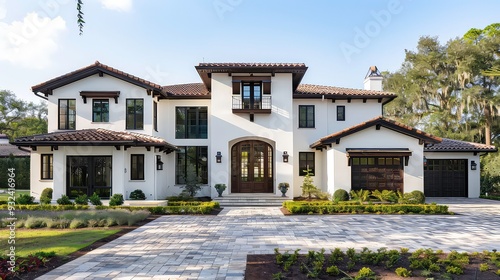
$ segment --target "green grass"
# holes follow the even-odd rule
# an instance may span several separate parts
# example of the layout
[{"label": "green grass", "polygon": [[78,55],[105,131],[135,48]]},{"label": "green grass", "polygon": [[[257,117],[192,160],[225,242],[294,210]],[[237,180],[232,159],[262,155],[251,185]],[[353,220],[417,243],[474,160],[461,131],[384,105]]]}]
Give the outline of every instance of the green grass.
[{"label": "green grass", "polygon": [[[15,242],[16,252],[16,256],[26,256],[32,253],[43,251],[47,252],[54,251],[60,256],[65,256],[89,245],[100,239],[104,238],[120,231],[120,229],[92,229],[70,230],[23,230],[17,229]],[[7,254],[10,246],[7,242],[0,242],[0,254]],[[0,236],[5,237],[9,236],[9,230],[0,230]]]},{"label": "green grass", "polygon": [[[5,191],[5,193],[0,193],[0,201],[7,201],[10,194],[7,193],[8,190],[6,189],[0,189]],[[16,198],[21,194],[30,194],[30,190],[17,190],[16,188],[15,192]]]}]

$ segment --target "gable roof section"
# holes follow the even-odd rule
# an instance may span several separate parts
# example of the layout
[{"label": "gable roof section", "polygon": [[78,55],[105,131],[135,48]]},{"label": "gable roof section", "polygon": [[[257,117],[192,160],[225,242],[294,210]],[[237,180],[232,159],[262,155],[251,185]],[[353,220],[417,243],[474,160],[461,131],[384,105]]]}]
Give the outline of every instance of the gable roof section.
[{"label": "gable roof section", "polygon": [[12,144],[19,146],[29,147],[46,146],[114,146],[137,147],[156,147],[163,151],[171,152],[178,149],[177,147],[168,143],[161,138],[133,132],[113,131],[105,129],[100,128],[96,129],[89,129],[70,131],[56,132],[23,137],[17,138]]},{"label": "gable roof section", "polygon": [[29,157],[30,155],[30,151],[23,148],[18,147],[14,145],[8,144],[0,144],[0,158],[4,158],[12,156],[17,157]]},{"label": "gable roof section", "polygon": [[373,126],[376,126],[376,128],[384,127],[391,130],[404,134],[408,136],[416,138],[422,141],[427,144],[431,144],[440,143],[442,139],[422,131],[414,128],[392,120],[380,116],[380,117],[375,118],[343,130],[329,135],[322,138],[310,145],[311,148],[322,149],[332,145],[334,143],[338,143],[341,138],[355,133]]},{"label": "gable roof section", "polygon": [[298,86],[308,68],[304,63],[199,63],[199,65],[195,67],[203,82],[208,90],[211,91],[211,73],[226,73],[230,74],[235,73],[270,73],[273,75],[276,73],[292,73],[293,75],[292,81],[294,91]]},{"label": "gable roof section", "polygon": [[424,148],[424,152],[497,152],[498,149],[495,146],[478,143],[443,138],[441,143],[438,143],[433,145],[429,145]]},{"label": "gable roof section", "polygon": [[397,97],[396,93],[381,91],[359,89],[355,89],[339,87],[318,85],[304,84],[300,84],[297,88],[294,93],[293,98],[323,98],[335,100],[338,99],[350,100],[351,99],[379,99],[379,102],[387,103]]},{"label": "gable roof section", "polygon": [[164,86],[163,91],[167,99],[168,98],[209,98],[211,97],[210,93],[207,89],[203,83],[190,83],[188,84],[181,84]]},{"label": "gable roof section", "polygon": [[94,64],[82,68],[50,80],[32,87],[32,90],[35,94],[41,92],[47,97],[55,89],[88,77],[97,74],[101,75],[106,74],[151,91],[155,94],[162,94],[162,86],[116,69],[96,61]]}]

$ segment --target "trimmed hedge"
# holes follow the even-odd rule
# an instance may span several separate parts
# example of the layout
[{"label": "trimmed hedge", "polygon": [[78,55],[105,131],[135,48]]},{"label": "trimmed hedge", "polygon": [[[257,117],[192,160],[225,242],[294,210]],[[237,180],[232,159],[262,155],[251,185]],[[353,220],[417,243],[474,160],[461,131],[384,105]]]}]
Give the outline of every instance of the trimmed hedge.
[{"label": "trimmed hedge", "polygon": [[491,195],[489,196],[481,195],[480,198],[494,200],[500,200],[500,196],[491,196]]},{"label": "trimmed hedge", "polygon": [[[53,211],[74,210],[85,210],[89,209],[89,205],[52,205],[46,204],[42,205],[38,204],[32,205],[19,205],[17,204],[14,206],[16,210],[33,210],[31,211],[40,210]],[[8,205],[0,205],[0,210],[6,210],[8,209]]]},{"label": "trimmed hedge", "polygon": [[444,205],[426,204],[411,205],[409,204],[348,204],[344,203],[340,204],[328,201],[322,202],[305,202],[285,201],[283,203],[283,207],[293,214],[326,214],[349,213],[359,213],[363,214],[365,213],[388,214],[449,214],[448,210],[448,206]]},{"label": "trimmed hedge", "polygon": [[96,209],[107,209],[111,208],[114,209],[145,210],[149,211],[151,214],[160,215],[185,214],[209,214],[215,209],[221,208],[218,202],[180,202],[170,203],[169,201],[170,206],[108,206],[96,206]]}]

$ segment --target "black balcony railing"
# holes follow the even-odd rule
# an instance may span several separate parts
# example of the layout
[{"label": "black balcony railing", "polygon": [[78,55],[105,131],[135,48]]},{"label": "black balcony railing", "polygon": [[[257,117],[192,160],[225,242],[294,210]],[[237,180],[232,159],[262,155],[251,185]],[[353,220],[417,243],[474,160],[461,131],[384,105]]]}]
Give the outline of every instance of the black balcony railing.
[{"label": "black balcony railing", "polygon": [[272,104],[271,100],[271,96],[262,96],[258,98],[243,98],[240,96],[233,96],[232,103],[232,108],[233,112],[238,113],[243,113],[247,112],[256,113],[271,113]]}]

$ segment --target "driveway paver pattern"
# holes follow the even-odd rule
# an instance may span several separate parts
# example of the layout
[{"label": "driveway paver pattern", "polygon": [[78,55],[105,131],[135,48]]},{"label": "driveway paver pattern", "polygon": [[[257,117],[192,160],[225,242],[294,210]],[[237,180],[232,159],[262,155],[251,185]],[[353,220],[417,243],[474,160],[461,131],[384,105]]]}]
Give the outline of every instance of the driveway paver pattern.
[{"label": "driveway paver pattern", "polygon": [[309,250],[331,249],[338,247],[343,249],[352,248],[360,249],[364,247],[375,249],[382,247],[395,248],[407,247],[413,250],[420,248],[427,248],[473,252],[485,250],[500,249],[500,202],[480,199],[428,199],[432,201],[447,204],[456,215],[437,216],[429,215],[321,215],[284,216],[278,208],[226,208],[217,216],[163,216],[85,255],[50,272],[38,279],[243,279],[247,254],[272,254],[275,248],[286,250],[293,250],[299,248],[305,253]]}]

